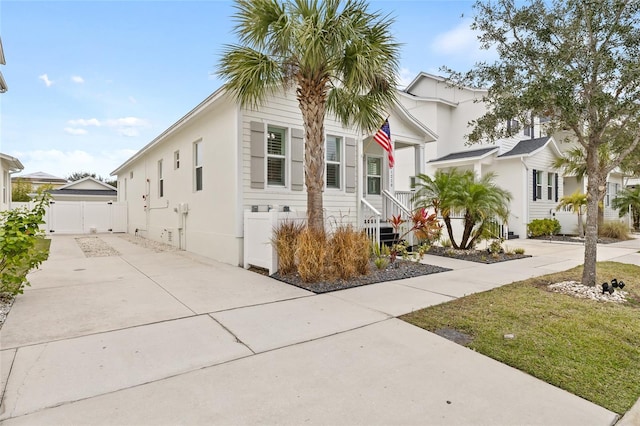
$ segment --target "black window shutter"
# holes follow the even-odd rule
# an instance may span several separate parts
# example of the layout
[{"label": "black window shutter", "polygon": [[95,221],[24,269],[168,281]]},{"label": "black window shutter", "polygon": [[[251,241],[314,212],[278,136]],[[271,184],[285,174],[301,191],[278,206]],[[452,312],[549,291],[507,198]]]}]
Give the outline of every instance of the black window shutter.
[{"label": "black window shutter", "polygon": [[558,173],[555,173],[555,202],[558,202],[559,198],[558,190],[559,188],[559,177]]},{"label": "black window shutter", "polygon": [[533,201],[536,201],[536,194],[537,180],[536,182],[537,174],[537,170],[534,169],[533,172],[533,180],[532,178],[533,184],[533,194],[532,192]]}]

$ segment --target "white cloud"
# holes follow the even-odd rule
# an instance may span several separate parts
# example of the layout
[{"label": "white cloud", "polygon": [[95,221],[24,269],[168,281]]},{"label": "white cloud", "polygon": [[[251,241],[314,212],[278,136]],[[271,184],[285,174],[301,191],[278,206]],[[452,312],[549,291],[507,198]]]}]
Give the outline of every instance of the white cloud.
[{"label": "white cloud", "polygon": [[494,49],[486,50],[481,50],[478,38],[479,32],[471,30],[472,19],[464,19],[456,26],[448,31],[437,35],[431,44],[431,49],[437,54],[452,57],[467,58],[474,61],[485,60],[489,60],[496,57]]},{"label": "white cloud", "polygon": [[69,119],[68,124],[72,126],[94,126],[98,127],[101,126],[101,122],[97,119],[96,118],[92,118],[90,119],[80,119],[70,120]]},{"label": "white cloud", "polygon": [[67,133],[73,135],[83,135],[87,134],[87,130],[79,128],[65,127],[64,130]]},{"label": "white cloud", "polygon": [[82,84],[85,82],[83,78],[80,76],[72,76],[71,79],[71,81],[75,83]]},{"label": "white cloud", "polygon": [[398,77],[398,86],[401,90],[402,89],[406,88],[413,80],[417,75],[418,74],[413,72],[407,68],[401,68]]},{"label": "white cloud", "polygon": [[100,120],[95,118],[85,119],[77,119],[69,120],[68,125],[76,127],[86,127],[90,126],[111,128],[116,131],[119,135],[127,137],[134,137],[139,135],[139,129],[142,128],[149,127],[148,121],[137,117],[123,117],[114,119]]},{"label": "white cloud", "polygon": [[46,87],[50,87],[53,83],[53,81],[49,79],[48,75],[47,74],[43,74],[37,77],[43,81],[46,86]]},{"label": "white cloud", "polygon": [[19,158],[25,167],[23,174],[32,173],[40,171],[64,178],[76,171],[86,171],[91,173],[95,173],[103,178],[107,178],[111,172],[134,154],[137,150],[129,149],[122,149],[111,151],[88,152],[81,150],[64,151],[56,149],[48,150],[37,150],[18,152],[14,152],[10,154]]}]

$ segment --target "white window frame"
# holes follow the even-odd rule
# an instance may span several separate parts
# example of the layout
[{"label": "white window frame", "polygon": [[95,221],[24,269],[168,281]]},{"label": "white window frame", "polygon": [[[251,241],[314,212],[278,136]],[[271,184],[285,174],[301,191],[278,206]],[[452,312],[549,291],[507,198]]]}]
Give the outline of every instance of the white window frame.
[{"label": "white window frame", "polygon": [[552,201],[554,200],[554,193],[553,195],[554,189],[554,175],[553,173],[547,172],[547,200]]},{"label": "white window frame", "polygon": [[[331,190],[342,190],[344,181],[343,176],[344,164],[343,166],[344,156],[344,138],[339,136],[331,135],[327,135],[325,139],[325,188]],[[330,165],[334,165],[338,167],[337,177],[338,181],[338,186],[329,186],[327,181],[329,175],[328,170]],[[338,160],[331,160],[327,157],[329,152],[327,148],[329,145],[329,140],[332,139],[337,142],[337,148]]]},{"label": "white window frame", "polygon": [[[288,168],[289,162],[289,136],[290,132],[287,127],[269,124],[267,127],[267,131],[265,137],[265,174],[266,172],[265,181],[268,188],[287,188],[288,184],[289,172]],[[271,183],[269,179],[269,159],[277,159],[282,161],[282,183]],[[269,141],[272,136],[270,136],[277,132],[282,132],[282,148],[285,154],[274,154],[269,152]]]},{"label": "white window frame", "polygon": [[542,188],[543,188],[542,184],[544,175],[544,171],[540,170],[536,170],[536,199],[538,200],[542,200]]},{"label": "white window frame", "polygon": [[163,168],[163,159],[159,159],[157,165],[158,163],[158,198],[163,198],[164,196],[164,189]]},{"label": "white window frame", "polygon": [[194,192],[198,192],[203,190],[203,182],[204,178],[203,173],[203,147],[202,140],[194,142],[193,147],[194,180],[193,183]]},{"label": "white window frame", "polygon": [[[367,155],[365,161],[365,170],[366,174],[365,181],[365,195],[381,195],[383,187],[383,172],[384,162],[382,156],[371,155]],[[369,175],[369,161],[372,159],[377,159],[380,163],[380,175]],[[369,178],[379,178],[379,193],[369,193]]]}]

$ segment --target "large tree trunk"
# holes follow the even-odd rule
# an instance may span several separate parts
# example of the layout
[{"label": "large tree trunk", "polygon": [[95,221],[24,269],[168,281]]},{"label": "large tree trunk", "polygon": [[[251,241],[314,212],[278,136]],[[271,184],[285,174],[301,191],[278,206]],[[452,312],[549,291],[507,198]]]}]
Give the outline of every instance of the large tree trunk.
[{"label": "large tree trunk", "polygon": [[302,78],[297,89],[297,97],[302,114],[305,130],[305,183],[307,191],[307,224],[309,228],[319,231],[324,231],[324,216],[323,197],[325,164],[324,141],[324,122],[326,107],[326,92],[325,83]]},{"label": "large tree trunk", "polygon": [[585,239],[584,268],[582,278],[582,284],[588,286],[596,286],[596,280],[597,241],[598,235],[598,205],[601,191],[600,187],[604,184],[599,167],[597,147],[589,147],[587,150],[587,173],[588,177],[587,190],[587,205],[586,220]]},{"label": "large tree trunk", "polygon": [[472,231],[475,224],[469,214],[465,212],[464,223],[464,228],[460,246],[461,249],[470,249],[468,242]]}]

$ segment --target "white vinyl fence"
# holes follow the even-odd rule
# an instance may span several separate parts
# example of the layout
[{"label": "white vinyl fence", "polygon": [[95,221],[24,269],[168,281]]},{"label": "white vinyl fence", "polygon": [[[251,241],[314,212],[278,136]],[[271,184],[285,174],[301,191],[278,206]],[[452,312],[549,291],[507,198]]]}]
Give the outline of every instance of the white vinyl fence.
[{"label": "white vinyl fence", "polygon": [[[40,227],[48,233],[65,234],[82,234],[86,233],[127,232],[127,208],[126,203],[89,201],[51,201],[45,216],[45,224]],[[34,202],[24,203],[13,202],[12,207],[22,207],[33,208]]]}]

